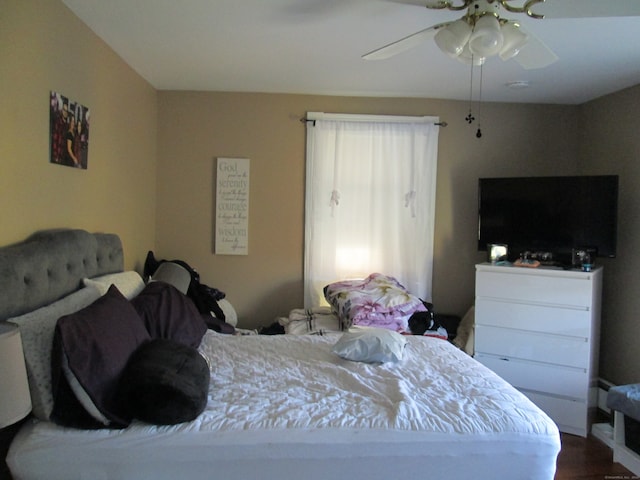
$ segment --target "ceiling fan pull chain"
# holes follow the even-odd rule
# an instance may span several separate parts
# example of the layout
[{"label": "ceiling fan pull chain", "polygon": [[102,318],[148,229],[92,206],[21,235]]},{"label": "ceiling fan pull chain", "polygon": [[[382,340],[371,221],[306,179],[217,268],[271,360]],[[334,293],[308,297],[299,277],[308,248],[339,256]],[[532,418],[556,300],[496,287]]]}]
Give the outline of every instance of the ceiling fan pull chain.
[{"label": "ceiling fan pull chain", "polygon": [[476,134],[477,139],[482,137],[481,126],[481,109],[482,93],[483,71],[483,65],[480,65],[480,80],[479,85],[478,106],[477,110],[478,112],[478,128]]},{"label": "ceiling fan pull chain", "polygon": [[465,119],[469,125],[470,124],[474,122],[475,118],[472,113],[473,91],[473,55],[470,67],[470,78],[469,101],[469,112]]}]

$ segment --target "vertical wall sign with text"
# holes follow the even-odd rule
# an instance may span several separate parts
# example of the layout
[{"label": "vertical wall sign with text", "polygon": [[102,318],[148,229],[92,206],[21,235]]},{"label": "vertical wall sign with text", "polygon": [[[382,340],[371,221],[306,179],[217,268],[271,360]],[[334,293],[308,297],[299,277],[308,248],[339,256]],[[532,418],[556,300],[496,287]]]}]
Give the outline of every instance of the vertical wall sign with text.
[{"label": "vertical wall sign with text", "polygon": [[249,196],[250,164],[249,159],[239,158],[217,158],[216,197],[215,254],[248,255],[248,230]]}]

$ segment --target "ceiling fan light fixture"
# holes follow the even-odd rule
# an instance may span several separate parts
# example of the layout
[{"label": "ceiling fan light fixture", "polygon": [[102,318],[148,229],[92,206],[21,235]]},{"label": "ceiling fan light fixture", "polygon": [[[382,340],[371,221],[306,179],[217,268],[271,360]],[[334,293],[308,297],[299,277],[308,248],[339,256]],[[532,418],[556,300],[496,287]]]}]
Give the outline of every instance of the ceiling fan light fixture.
[{"label": "ceiling fan light fixture", "polygon": [[491,14],[485,14],[475,22],[475,26],[468,42],[470,50],[474,55],[485,57],[496,55],[500,52],[503,46],[503,36],[501,30],[499,21],[497,17]]},{"label": "ceiling fan light fixture", "polygon": [[468,42],[460,55],[456,58],[465,65],[481,66],[485,63],[486,57],[475,55],[471,52],[469,48]]},{"label": "ceiling fan light fixture", "polygon": [[515,22],[510,21],[505,23],[501,26],[501,30],[503,37],[503,45],[499,54],[500,58],[504,61],[511,59],[519,53],[521,48],[528,42],[528,35],[521,30],[519,25]]},{"label": "ceiling fan light fixture", "polygon": [[455,21],[438,31],[434,38],[435,42],[440,49],[448,55],[455,58],[461,54],[471,35],[472,31],[471,27],[464,19],[460,19]]}]

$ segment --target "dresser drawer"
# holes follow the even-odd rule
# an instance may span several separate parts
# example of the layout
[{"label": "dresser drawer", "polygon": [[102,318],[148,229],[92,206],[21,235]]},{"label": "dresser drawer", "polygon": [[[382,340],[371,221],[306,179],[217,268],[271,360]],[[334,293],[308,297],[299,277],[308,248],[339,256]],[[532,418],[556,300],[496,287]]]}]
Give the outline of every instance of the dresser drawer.
[{"label": "dresser drawer", "polygon": [[475,331],[475,352],[524,360],[539,361],[546,363],[585,369],[589,367],[590,350],[589,345],[585,338],[559,336],[536,332],[532,332],[482,325],[477,325]]},{"label": "dresser drawer", "polygon": [[541,304],[514,303],[513,301],[480,297],[476,299],[475,314],[475,325],[486,325],[553,334],[585,338],[590,340],[591,336],[592,313],[583,307],[557,307]]},{"label": "dresser drawer", "polygon": [[554,395],[584,401],[588,401],[588,393],[589,381],[586,369],[580,369],[527,361],[516,359],[499,357],[482,353],[476,353],[475,358],[518,389],[550,393]]},{"label": "dresser drawer", "polygon": [[478,270],[476,282],[476,297],[490,297],[525,302],[549,304],[555,306],[562,306],[591,308],[592,300],[592,284],[590,274],[582,272],[567,272],[563,275],[559,275],[558,272],[541,270],[529,272],[522,272],[523,268],[511,267],[499,267],[493,270]]}]

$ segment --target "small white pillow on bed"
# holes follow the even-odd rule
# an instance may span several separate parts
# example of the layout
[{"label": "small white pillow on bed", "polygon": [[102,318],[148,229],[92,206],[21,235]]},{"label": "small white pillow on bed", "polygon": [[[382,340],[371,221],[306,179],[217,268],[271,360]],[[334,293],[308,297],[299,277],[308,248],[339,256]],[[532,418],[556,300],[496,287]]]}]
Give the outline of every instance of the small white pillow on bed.
[{"label": "small white pillow on bed", "polygon": [[344,333],[333,347],[331,351],[341,357],[348,360],[372,363],[399,362],[402,358],[407,342],[403,335],[391,330],[381,328],[363,327],[352,327],[348,332]]},{"label": "small white pillow on bed", "polygon": [[145,285],[144,281],[140,275],[135,271],[127,271],[123,272],[114,273],[92,278],[84,278],[83,281],[84,287],[92,286],[98,289],[102,295],[106,294],[109,288],[113,284],[129,301],[136,296],[144,289]]}]

